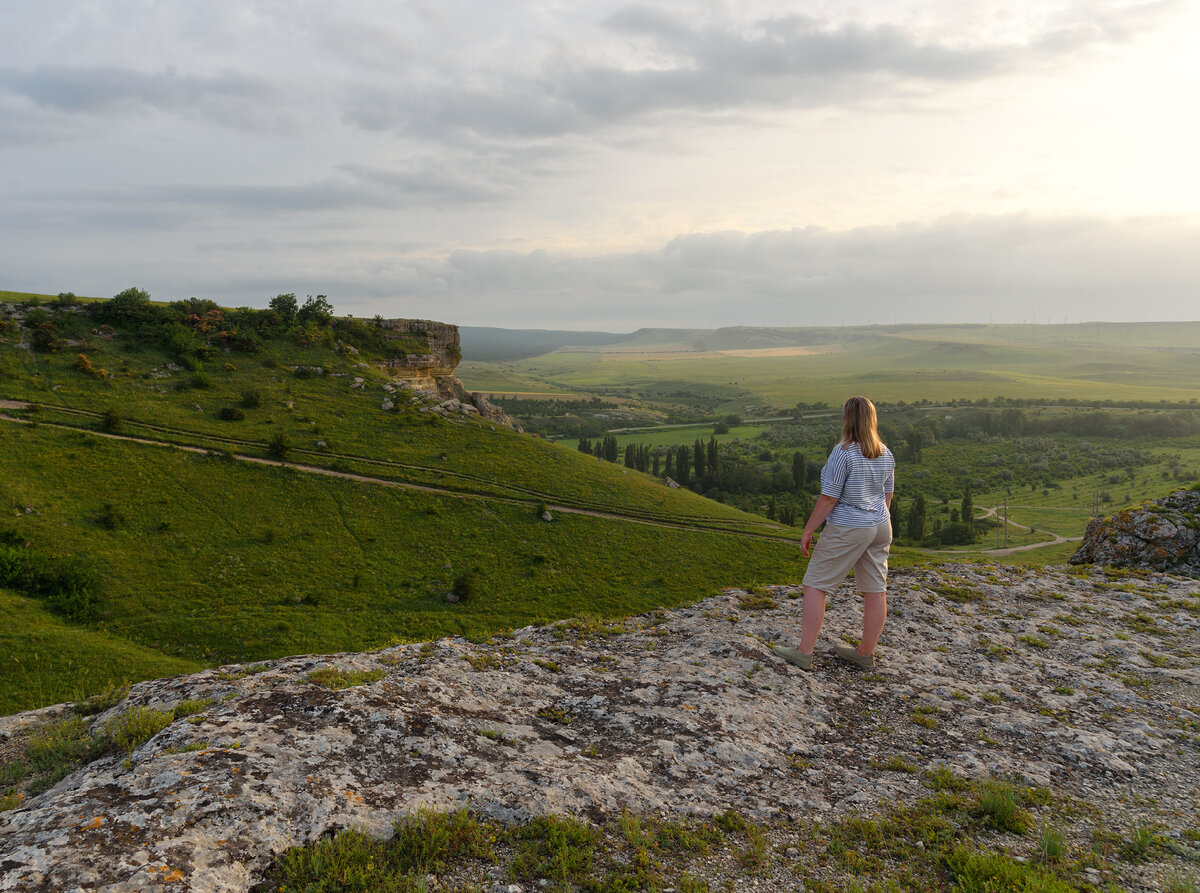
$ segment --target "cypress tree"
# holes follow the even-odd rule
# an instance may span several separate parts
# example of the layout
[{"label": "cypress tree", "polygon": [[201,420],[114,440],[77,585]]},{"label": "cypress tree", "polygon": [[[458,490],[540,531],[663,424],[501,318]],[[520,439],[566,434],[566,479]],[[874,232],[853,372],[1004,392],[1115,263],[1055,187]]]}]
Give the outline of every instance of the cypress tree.
[{"label": "cypress tree", "polygon": [[777,506],[775,494],[772,494],[769,499],[766,515],[768,519],[773,521],[776,520],[777,512]]},{"label": "cypress tree", "polygon": [[907,535],[910,540],[919,541],[924,537],[927,511],[926,503],[923,494],[918,492],[907,512]]},{"label": "cypress tree", "polygon": [[705,473],[705,460],[706,456],[704,447],[701,441],[697,438],[694,443],[693,450],[693,462],[697,478],[703,477]]},{"label": "cypress tree", "polygon": [[675,476],[674,461],[674,450],[668,449],[666,454],[664,474],[665,477],[674,478]]},{"label": "cypress tree", "polygon": [[626,446],[624,453],[624,465],[628,468],[636,468],[635,446],[631,443]]},{"label": "cypress tree", "polygon": [[806,484],[807,478],[807,464],[804,454],[800,452],[796,452],[793,456],[792,469],[794,485],[796,490],[802,490]]},{"label": "cypress tree", "polygon": [[969,484],[964,491],[961,507],[961,516],[964,523],[971,524],[973,517],[973,500]]},{"label": "cypress tree", "polygon": [[579,439],[577,447],[578,451],[590,455],[592,451],[591,443],[587,437],[581,436]]},{"label": "cypress tree", "polygon": [[677,450],[676,455],[676,480],[681,484],[687,484],[689,476],[689,448],[685,445],[680,445]]},{"label": "cypress tree", "polygon": [[715,436],[710,436],[707,448],[707,466],[709,474],[715,477],[719,474],[719,449]]},{"label": "cypress tree", "polygon": [[655,453],[652,458],[652,474],[657,477],[660,472],[660,457],[658,453]]}]

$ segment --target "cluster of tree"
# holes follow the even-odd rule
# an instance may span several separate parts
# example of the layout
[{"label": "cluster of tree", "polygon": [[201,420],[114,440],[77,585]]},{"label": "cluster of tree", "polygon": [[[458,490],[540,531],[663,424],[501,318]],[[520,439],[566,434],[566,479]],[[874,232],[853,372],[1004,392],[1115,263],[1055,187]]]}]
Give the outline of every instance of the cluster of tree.
[{"label": "cluster of tree", "polygon": [[982,437],[1056,436],[1061,435],[1122,438],[1147,435],[1168,437],[1200,435],[1200,413],[1190,409],[1136,413],[1118,413],[1103,411],[1062,413],[1048,412],[1031,415],[1016,406],[1002,409],[976,409],[958,413],[946,418],[924,417],[901,429],[890,429],[912,448],[914,434],[919,440],[933,443],[948,439],[978,439]]},{"label": "cluster of tree", "polygon": [[594,444],[586,437],[580,437],[577,448],[579,452],[595,456],[610,462],[616,462],[619,454],[618,444],[615,435],[605,434],[602,438],[597,440]]},{"label": "cluster of tree", "polygon": [[980,523],[974,517],[973,497],[969,485],[964,491],[960,507],[950,510],[950,523],[944,525],[940,519],[935,519],[931,526],[927,527],[928,506],[924,494],[918,491],[905,510],[898,502],[894,502],[892,508],[893,524],[896,536],[927,545],[970,544],[978,539]]},{"label": "cluster of tree", "polygon": [[[812,468],[801,451],[794,452],[790,457],[780,457],[770,451],[748,454],[741,451],[742,442],[720,443],[712,436],[706,441],[697,438],[693,443],[651,447],[645,444],[627,444],[623,457],[625,465],[661,478],[671,478],[675,482],[707,497],[741,506],[745,510],[758,512],[787,524],[795,524],[797,519],[811,510],[820,467]],[[609,435],[593,444],[587,437],[580,438],[579,450],[615,461],[616,449],[615,437]],[[612,437],[607,453],[603,446]]]},{"label": "cluster of tree", "polygon": [[162,348],[190,367],[213,356],[223,347],[249,353],[260,352],[267,340],[285,335],[303,346],[321,342],[333,349],[339,342],[365,352],[386,357],[429,350],[421,340],[399,338],[382,327],[379,316],[370,322],[351,318],[335,318],[333,308],[325,295],[309,296],[301,303],[293,293],[280,294],[270,300],[267,309],[223,308],[214,301],[194,297],[165,303],[152,302],[149,293],[133,286],[104,301],[85,304],[80,311],[76,296],[64,292],[44,310],[35,310],[33,345],[36,350],[51,352],[61,348],[61,331],[83,318],[121,333],[131,348]]}]

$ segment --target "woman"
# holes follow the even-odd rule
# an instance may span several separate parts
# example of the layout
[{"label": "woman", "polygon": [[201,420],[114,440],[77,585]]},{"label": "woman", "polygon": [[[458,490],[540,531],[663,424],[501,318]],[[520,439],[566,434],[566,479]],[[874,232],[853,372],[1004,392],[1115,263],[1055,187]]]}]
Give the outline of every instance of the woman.
[{"label": "woman", "polygon": [[811,670],[813,651],[824,616],[827,592],[841,584],[853,568],[856,586],[864,601],[862,639],[858,648],[836,642],[836,655],[865,669],[874,666],[874,651],[886,619],[886,591],[887,561],[891,539],[890,506],[894,489],[894,458],[878,436],[876,407],[865,397],[853,396],[843,406],[842,438],[830,454],[821,474],[821,494],[804,529],[800,552],[806,557],[810,556],[813,534],[822,523],[827,523],[803,578],[802,630],[798,649],[774,645],[773,652],[804,670]]}]

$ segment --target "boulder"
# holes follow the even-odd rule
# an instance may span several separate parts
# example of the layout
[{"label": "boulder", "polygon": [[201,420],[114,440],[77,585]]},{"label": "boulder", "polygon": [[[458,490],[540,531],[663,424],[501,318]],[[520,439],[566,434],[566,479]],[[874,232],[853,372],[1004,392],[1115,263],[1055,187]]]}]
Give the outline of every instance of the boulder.
[{"label": "boulder", "polygon": [[1164,571],[1200,577],[1200,490],[1180,490],[1165,497],[1136,508],[1124,510],[1106,518],[1094,519],[1087,527],[1082,544],[1069,561],[1073,564],[1091,563],[1143,570]]}]

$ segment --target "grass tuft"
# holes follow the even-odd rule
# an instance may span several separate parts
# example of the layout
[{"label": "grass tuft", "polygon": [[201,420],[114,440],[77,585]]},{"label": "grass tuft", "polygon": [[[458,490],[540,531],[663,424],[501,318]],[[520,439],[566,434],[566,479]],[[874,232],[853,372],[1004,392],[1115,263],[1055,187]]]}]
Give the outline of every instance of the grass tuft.
[{"label": "grass tuft", "polygon": [[171,723],[175,717],[173,711],[165,711],[143,706],[137,706],[121,713],[106,724],[107,733],[115,745],[127,753],[131,753]]},{"label": "grass tuft", "polygon": [[304,678],[309,682],[329,689],[340,690],[373,683],[385,677],[385,670],[347,670],[336,667],[327,667],[310,673]]}]

